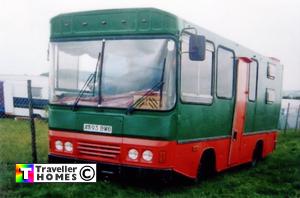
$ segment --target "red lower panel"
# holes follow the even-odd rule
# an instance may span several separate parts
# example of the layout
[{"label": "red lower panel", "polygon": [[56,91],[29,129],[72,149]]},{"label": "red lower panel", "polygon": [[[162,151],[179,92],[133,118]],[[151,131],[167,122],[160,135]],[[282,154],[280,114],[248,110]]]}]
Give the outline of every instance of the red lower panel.
[{"label": "red lower panel", "polygon": [[252,160],[253,151],[258,141],[261,140],[263,141],[263,157],[267,156],[270,153],[275,149],[277,138],[277,133],[278,132],[274,131],[273,132],[256,134],[250,135],[243,135],[241,143],[240,159],[240,163],[243,163],[248,162]]},{"label": "red lower panel", "polygon": [[179,144],[177,145],[175,155],[175,165],[174,170],[186,176],[194,178],[196,177],[199,165],[199,161],[200,161],[202,154],[206,149],[210,149],[210,148],[214,149],[216,156],[216,166],[218,170],[219,170],[223,169],[227,167],[228,157],[230,138],[224,138],[222,139],[205,141],[189,143]]},{"label": "red lower panel", "polygon": [[[113,163],[117,164],[121,164],[144,167],[157,168],[172,168],[173,163],[172,154],[175,149],[176,145],[176,141],[163,141],[134,138],[117,137],[113,136],[103,135],[88,134],[84,133],[70,132],[57,131],[49,130],[49,137],[50,153],[52,154],[69,157],[94,161]],[[68,141],[73,144],[73,152],[59,151],[55,148],[55,141],[59,140],[64,143]],[[135,160],[128,159],[128,151],[133,148],[139,152],[139,157]],[[145,150],[149,150],[153,152],[153,158],[150,162],[143,160],[142,155]]]},{"label": "red lower panel", "polygon": [[[145,167],[158,169],[169,168],[188,177],[194,178],[197,176],[197,172],[202,154],[208,149],[214,149],[216,156],[216,167],[217,171],[220,171],[230,167],[228,161],[230,142],[230,138],[217,139],[179,144],[175,141],[163,141],[142,139],[138,138],[116,137],[104,135],[99,135],[70,132],[57,131],[49,130],[49,141],[50,153],[52,154],[80,159],[103,162],[128,165],[140,167]],[[239,163],[234,165],[250,162],[252,158],[253,151],[258,140],[263,140],[263,156],[265,156],[274,150],[276,142],[277,133],[275,132],[262,133],[250,135],[243,135],[241,138],[241,144],[239,150],[240,155]],[[55,149],[55,140],[59,140],[64,143],[68,141],[72,143],[74,148],[73,152],[59,151]],[[145,150],[151,150],[153,153],[153,159],[149,162],[145,161],[141,156]],[[139,151],[139,157],[135,160],[128,159],[128,151],[133,148]]]},{"label": "red lower panel", "polygon": [[238,163],[230,166],[228,162],[229,156],[230,138],[204,141],[191,143],[179,144],[176,147],[175,159],[174,164],[174,170],[188,177],[195,178],[197,175],[197,171],[199,166],[199,162],[203,153],[208,149],[212,148],[215,152],[216,156],[216,169],[218,172],[234,166],[253,161],[252,160],[253,152],[258,141],[261,140],[263,141],[263,158],[275,149],[277,134],[276,130],[264,133],[258,133],[250,135],[241,135],[241,144],[239,148],[239,158]]}]

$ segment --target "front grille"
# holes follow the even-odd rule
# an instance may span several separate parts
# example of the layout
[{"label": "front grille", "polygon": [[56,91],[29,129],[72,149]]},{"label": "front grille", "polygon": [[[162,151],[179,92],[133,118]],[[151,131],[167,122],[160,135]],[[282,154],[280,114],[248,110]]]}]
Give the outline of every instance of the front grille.
[{"label": "front grille", "polygon": [[80,155],[96,157],[100,158],[113,159],[119,159],[120,151],[120,146],[116,145],[100,144],[96,143],[92,143],[78,142],[78,147],[77,145],[78,152]]}]

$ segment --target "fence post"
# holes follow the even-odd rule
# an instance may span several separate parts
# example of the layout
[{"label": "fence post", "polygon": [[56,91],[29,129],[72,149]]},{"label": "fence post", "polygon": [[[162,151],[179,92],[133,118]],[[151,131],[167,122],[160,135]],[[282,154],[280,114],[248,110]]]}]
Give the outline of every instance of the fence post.
[{"label": "fence post", "polygon": [[30,121],[31,137],[32,151],[32,155],[33,163],[37,163],[37,159],[36,144],[36,136],[35,127],[33,111],[32,97],[31,84],[31,80],[27,80],[27,85],[28,99],[28,103],[29,115]]},{"label": "fence post", "polygon": [[299,131],[298,130],[299,121],[300,111],[300,105],[299,103],[298,109],[296,121],[295,132]]},{"label": "fence post", "polygon": [[285,123],[284,133],[286,133],[287,128],[288,124],[289,108],[290,110],[290,103],[288,103],[287,112]]}]

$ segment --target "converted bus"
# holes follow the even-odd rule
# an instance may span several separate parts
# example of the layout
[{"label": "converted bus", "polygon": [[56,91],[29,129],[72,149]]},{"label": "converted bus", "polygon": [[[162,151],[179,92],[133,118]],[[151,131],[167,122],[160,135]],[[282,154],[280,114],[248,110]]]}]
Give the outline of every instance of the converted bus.
[{"label": "converted bus", "polygon": [[99,172],[104,174],[135,173],[158,173],[163,176],[177,173],[192,179],[200,178],[213,172],[218,172],[245,163],[251,163],[255,165],[257,161],[271,153],[276,148],[277,128],[280,108],[283,67],[278,59],[265,57],[238,44],[162,10],[150,8],[140,8],[138,9],[119,9],[79,12],[58,15],[51,20],[50,55],[51,66],[50,79],[49,124],[49,162],[97,162]]}]

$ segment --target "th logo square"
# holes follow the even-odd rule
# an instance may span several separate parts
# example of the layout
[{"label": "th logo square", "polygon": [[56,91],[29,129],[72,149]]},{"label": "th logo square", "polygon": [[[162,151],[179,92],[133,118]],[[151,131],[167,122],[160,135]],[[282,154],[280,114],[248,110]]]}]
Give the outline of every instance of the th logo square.
[{"label": "th logo square", "polygon": [[16,164],[16,183],[33,183],[34,181],[34,164]]}]

